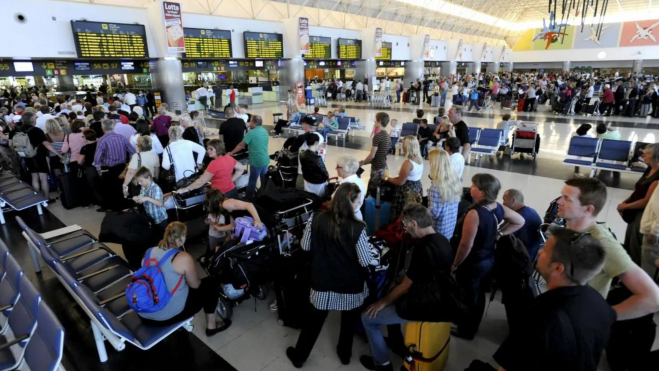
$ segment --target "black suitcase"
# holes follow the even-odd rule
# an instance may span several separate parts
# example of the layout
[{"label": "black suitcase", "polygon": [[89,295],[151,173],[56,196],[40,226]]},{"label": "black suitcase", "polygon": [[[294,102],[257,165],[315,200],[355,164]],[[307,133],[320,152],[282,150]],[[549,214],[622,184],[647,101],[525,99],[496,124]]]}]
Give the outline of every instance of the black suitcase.
[{"label": "black suitcase", "polygon": [[303,325],[311,304],[309,300],[310,288],[311,257],[309,252],[299,250],[288,256],[282,255],[275,264],[273,286],[276,297],[279,317],[278,321],[279,325],[300,329]]},{"label": "black suitcase", "polygon": [[73,173],[64,173],[56,177],[60,199],[63,207],[68,210],[81,206],[87,206],[89,203],[84,194],[80,179]]}]

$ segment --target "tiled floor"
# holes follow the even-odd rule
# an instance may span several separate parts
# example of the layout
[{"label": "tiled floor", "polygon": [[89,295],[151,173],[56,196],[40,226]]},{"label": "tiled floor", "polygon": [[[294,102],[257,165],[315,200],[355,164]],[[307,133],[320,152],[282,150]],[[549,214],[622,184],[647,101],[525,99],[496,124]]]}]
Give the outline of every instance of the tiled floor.
[{"label": "tiled floor", "polygon": [[[272,296],[266,301],[246,301],[234,309],[234,324],[230,329],[209,339],[203,332],[203,320],[201,316],[195,319],[194,335],[176,334],[173,340],[148,352],[141,352],[130,349],[120,353],[111,351],[109,365],[99,366],[92,343],[77,348],[79,341],[67,342],[65,365],[70,370],[162,369],[143,361],[131,367],[133,357],[165,359],[176,356],[178,365],[187,364],[184,369],[208,369],[209,362],[217,370],[237,369],[243,371],[265,370],[270,371],[294,370],[284,353],[287,347],[295,344],[299,331],[277,325],[277,316],[267,308]],[[572,169],[559,164],[565,154],[570,133],[583,122],[600,120],[604,118],[566,118],[540,112],[532,115],[532,120],[539,123],[543,139],[540,156],[534,164],[532,160],[486,159],[465,168],[464,186],[469,186],[471,175],[481,172],[488,172],[498,177],[502,184],[502,191],[513,187],[523,191],[528,204],[543,215],[551,200],[558,197],[564,180],[571,175]],[[470,342],[452,338],[447,371],[462,371],[475,358],[493,362],[491,356],[507,335],[507,325],[503,308],[498,299],[491,303],[477,338]],[[359,355],[369,353],[368,346],[363,339],[355,339],[351,366],[342,366],[335,354],[335,347],[338,336],[338,314],[332,313],[304,369],[313,370],[363,370],[358,361]],[[51,229],[63,225],[77,224],[98,235],[103,215],[92,208],[65,209],[58,203],[50,206],[43,218],[33,215],[34,221],[44,223],[44,228]],[[61,300],[63,306],[70,306],[66,310],[58,311],[58,315],[72,317],[65,320],[69,334],[86,334],[85,341],[91,341],[88,324],[79,311],[71,307],[71,301],[46,269],[41,276],[34,276],[49,292],[46,300]],[[617,185],[610,187],[606,205],[599,219],[606,222],[621,239],[624,234],[626,225],[616,212],[616,205],[628,196],[636,175],[623,175],[618,179],[611,179],[606,183]],[[360,132],[347,148],[330,145],[327,150],[326,164],[330,174],[334,175],[337,157],[348,154],[362,160],[369,153],[368,132]],[[643,126],[659,125],[658,120],[637,120],[640,126],[620,128],[623,138],[654,142],[654,130]],[[471,126],[490,127],[496,125],[500,113],[497,109],[494,114],[485,112],[466,115],[465,121]],[[349,102],[348,113],[370,126],[377,110],[365,109]],[[10,223],[0,232],[14,250],[24,248],[24,243],[13,231],[14,223]],[[267,121],[272,113],[281,109],[272,104],[250,107],[251,113],[262,115]],[[197,237],[189,239],[187,249],[196,257],[205,249],[203,238]],[[388,111],[393,118],[411,121],[413,114],[409,106]],[[403,160],[401,156],[390,156],[389,164],[392,174],[396,173]],[[271,153],[281,148],[285,138],[271,139],[269,148]],[[192,223],[191,228],[204,235],[203,223]],[[422,178],[424,191],[429,185],[427,165]],[[29,260],[25,255],[21,262],[29,271]],[[620,119],[621,123],[636,125],[627,119]],[[605,360],[600,366],[600,370],[608,370]],[[208,353],[220,355],[215,361]],[[396,367],[402,363],[394,356]],[[208,352],[202,351],[203,344],[207,345]],[[178,350],[181,343],[189,344]],[[193,345],[195,352],[186,350]]]}]

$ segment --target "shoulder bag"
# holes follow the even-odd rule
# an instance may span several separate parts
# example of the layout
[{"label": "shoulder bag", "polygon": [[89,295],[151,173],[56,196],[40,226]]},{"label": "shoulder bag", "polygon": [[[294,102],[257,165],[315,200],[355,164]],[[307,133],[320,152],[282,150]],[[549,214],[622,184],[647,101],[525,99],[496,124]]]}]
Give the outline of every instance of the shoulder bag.
[{"label": "shoulder bag", "polygon": [[163,170],[160,175],[160,185],[163,191],[164,192],[168,192],[176,189],[176,177],[175,166],[172,154],[169,146],[165,146],[165,150],[170,161],[170,168],[167,170]]}]

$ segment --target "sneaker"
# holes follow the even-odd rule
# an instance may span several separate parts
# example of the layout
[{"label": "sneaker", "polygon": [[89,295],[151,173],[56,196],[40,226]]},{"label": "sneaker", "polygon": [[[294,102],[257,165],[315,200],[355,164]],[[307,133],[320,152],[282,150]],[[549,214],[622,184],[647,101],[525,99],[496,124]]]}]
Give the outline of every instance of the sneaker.
[{"label": "sneaker", "polygon": [[393,364],[389,363],[385,365],[375,365],[373,358],[370,356],[365,355],[360,357],[360,362],[365,369],[376,371],[393,371]]},{"label": "sneaker", "polygon": [[275,300],[274,302],[269,305],[270,310],[273,311],[277,311],[278,309],[277,301]]}]

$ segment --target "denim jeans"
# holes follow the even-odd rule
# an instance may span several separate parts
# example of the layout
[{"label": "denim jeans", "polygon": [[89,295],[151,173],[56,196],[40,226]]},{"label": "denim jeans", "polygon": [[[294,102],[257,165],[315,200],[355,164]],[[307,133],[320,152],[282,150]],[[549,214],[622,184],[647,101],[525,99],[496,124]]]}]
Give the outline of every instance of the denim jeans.
[{"label": "denim jeans", "polygon": [[390,153],[395,155],[396,153],[396,151],[395,146],[398,140],[398,137],[391,137],[391,146]]},{"label": "denim jeans", "polygon": [[468,111],[472,111],[471,110],[475,104],[477,110],[480,110],[480,107],[478,103],[478,99],[474,100],[475,99],[471,99],[470,102],[469,106]]},{"label": "denim jeans", "polygon": [[397,313],[394,305],[389,305],[378,312],[375,318],[371,318],[365,313],[362,314],[362,320],[375,365],[383,365],[390,362],[389,351],[382,332],[381,327],[384,325],[397,325],[406,323],[408,321],[399,317]]},{"label": "denim jeans", "polygon": [[246,193],[247,200],[252,200],[256,192],[256,188],[257,178],[260,178],[262,186],[265,182],[268,169],[268,165],[260,167],[251,166],[249,172],[249,180]]},{"label": "denim jeans", "polygon": [[447,93],[446,91],[442,91],[441,94],[440,107],[444,107],[445,106]]},{"label": "denim jeans", "polygon": [[317,131],[324,137],[325,142],[327,142],[327,134],[333,132],[334,130],[331,126],[327,125],[321,129]]}]

